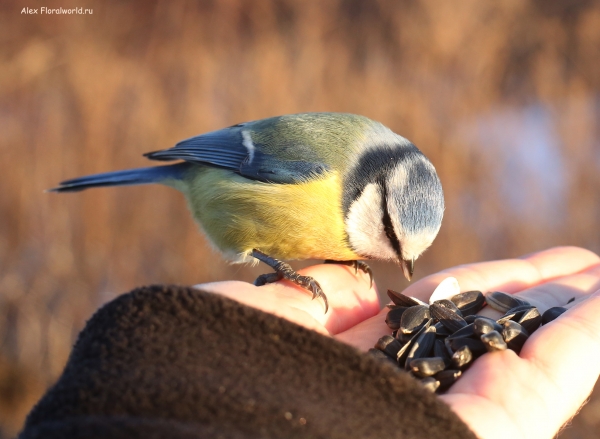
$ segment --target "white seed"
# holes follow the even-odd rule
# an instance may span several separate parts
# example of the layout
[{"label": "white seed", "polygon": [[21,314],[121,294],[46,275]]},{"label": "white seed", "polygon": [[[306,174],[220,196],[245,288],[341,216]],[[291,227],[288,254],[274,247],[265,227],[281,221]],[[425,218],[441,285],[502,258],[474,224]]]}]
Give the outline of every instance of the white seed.
[{"label": "white seed", "polygon": [[437,286],[430,297],[429,302],[431,304],[437,300],[448,299],[460,293],[460,287],[456,278],[452,277],[447,277]]}]

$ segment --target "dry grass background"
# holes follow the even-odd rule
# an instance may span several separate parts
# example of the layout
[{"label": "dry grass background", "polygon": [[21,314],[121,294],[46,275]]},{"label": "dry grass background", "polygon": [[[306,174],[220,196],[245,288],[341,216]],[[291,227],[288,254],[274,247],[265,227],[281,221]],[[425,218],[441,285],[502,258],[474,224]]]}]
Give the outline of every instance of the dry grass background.
[{"label": "dry grass background", "polygon": [[[442,2],[435,0],[377,1],[350,0],[306,1],[102,1],[84,0],[4,1],[0,5],[0,293],[0,438],[14,435],[32,404],[61,371],[77,332],[98,305],[140,284],[163,283],[191,284],[233,278],[251,280],[265,269],[226,266],[208,247],[188,214],[181,195],[165,187],[148,187],[96,190],[73,195],[46,194],[41,191],[64,179],[89,173],[146,165],[141,153],[171,146],[180,139],[240,122],[279,114],[309,111],[339,111],[363,114],[382,122],[415,142],[436,165],[445,189],[447,210],[440,236],[416,267],[418,277],[455,264],[516,256],[554,245],[573,244],[600,252],[600,1],[519,0]],[[600,425],[600,398],[594,397],[561,438],[591,438]],[[92,7],[93,16],[21,15],[22,7]],[[405,286],[394,266],[373,265],[380,289]]]}]

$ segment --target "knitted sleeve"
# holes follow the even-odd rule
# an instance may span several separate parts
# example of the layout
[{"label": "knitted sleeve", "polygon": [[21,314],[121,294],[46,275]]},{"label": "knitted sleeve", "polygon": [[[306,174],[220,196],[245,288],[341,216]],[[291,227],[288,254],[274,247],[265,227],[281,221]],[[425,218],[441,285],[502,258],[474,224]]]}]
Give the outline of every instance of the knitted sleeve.
[{"label": "knitted sleeve", "polygon": [[32,410],[20,438],[220,438],[224,439],[273,438],[362,438],[475,438],[474,434],[447,406],[404,373],[354,348],[275,316],[217,295],[186,287],[155,286],[138,289],[117,298],[97,311],[80,334],[61,377]]}]

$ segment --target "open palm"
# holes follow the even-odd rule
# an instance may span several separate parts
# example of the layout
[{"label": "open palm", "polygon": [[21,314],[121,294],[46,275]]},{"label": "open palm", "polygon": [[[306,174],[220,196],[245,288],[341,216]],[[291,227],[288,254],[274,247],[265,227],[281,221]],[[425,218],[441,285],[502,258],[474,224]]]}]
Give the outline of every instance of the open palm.
[{"label": "open palm", "polygon": [[[540,328],[528,339],[519,356],[512,351],[497,352],[480,357],[445,394],[440,396],[471,428],[480,438],[551,438],[576,412],[589,395],[600,373],[600,260],[598,256],[586,250],[572,247],[560,247],[514,259],[479,263],[451,268],[427,277],[411,285],[403,293],[426,301],[439,283],[448,276],[457,277],[462,292],[476,289],[485,292],[499,290],[525,298],[542,312],[551,307],[564,306],[572,297],[576,300],[565,307],[572,308],[549,325]],[[391,333],[384,322],[386,310],[381,310],[375,288],[369,288],[369,277],[341,265],[318,265],[301,270],[302,274],[312,276],[319,281],[329,299],[330,311],[325,315],[323,303],[285,280],[261,287],[234,281],[200,285],[203,290],[216,292],[249,305],[275,314],[364,350],[371,348],[380,336]],[[485,309],[481,314],[493,315],[494,311]]]}]

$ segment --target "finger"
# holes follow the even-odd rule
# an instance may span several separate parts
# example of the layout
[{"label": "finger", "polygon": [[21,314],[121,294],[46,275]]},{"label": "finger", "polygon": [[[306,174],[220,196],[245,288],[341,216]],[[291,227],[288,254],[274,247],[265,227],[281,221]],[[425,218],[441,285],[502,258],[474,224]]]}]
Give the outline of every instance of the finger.
[{"label": "finger", "polygon": [[[579,301],[584,299],[594,292],[600,289],[600,264],[596,264],[578,273],[553,279],[549,281],[541,283],[531,288],[515,293],[518,297],[524,299],[543,313],[549,308],[558,306],[569,307],[568,302],[573,299]],[[486,306],[479,314],[489,317],[498,318],[502,314]]]},{"label": "finger", "polygon": [[542,313],[549,308],[559,306],[567,306],[567,302],[572,299],[579,300],[583,299],[600,289],[600,265],[595,265],[577,274],[566,276],[540,284],[536,286],[518,293],[519,296],[538,308]]},{"label": "finger", "polygon": [[564,247],[558,247],[526,255],[520,258],[527,261],[537,269],[542,279],[550,279],[575,273],[583,270],[593,265],[600,263],[600,257],[589,250],[577,247],[566,246]]},{"label": "finger", "polygon": [[[540,372],[536,375],[543,381],[539,387],[539,391],[543,393],[543,399],[548,401],[548,408],[550,412],[555,409],[554,405],[562,405],[571,408],[572,414],[577,410],[589,395],[600,374],[600,319],[596,316],[600,315],[600,290],[570,309],[554,321],[538,329],[529,339],[521,352],[521,357],[537,365]],[[560,425],[568,420],[569,414],[565,414],[559,419]],[[561,412],[557,411],[556,416],[560,416]]]},{"label": "finger", "polygon": [[515,293],[557,277],[573,274],[600,263],[600,258],[590,251],[575,247],[558,247],[528,255],[522,258],[471,264],[455,267],[429,276],[410,286],[403,293],[426,301],[437,285],[445,278],[451,276],[457,278],[461,291],[478,290],[485,292],[495,290],[500,290],[510,293]]},{"label": "finger", "polygon": [[[298,271],[303,275],[312,277],[318,281],[328,300],[330,311],[325,315],[322,302],[318,299],[314,300],[309,296],[309,311],[314,318],[323,323],[332,335],[341,332],[378,313],[380,309],[380,304],[375,284],[371,284],[370,276],[360,270],[356,274],[353,268],[345,265],[327,264],[320,264]],[[285,286],[293,289],[296,295],[299,287],[286,281],[281,281]]]},{"label": "finger", "polygon": [[[325,307],[323,298],[312,299],[312,293],[301,287],[287,280],[282,280],[259,287],[239,282],[221,282],[202,285],[203,289],[219,293],[249,305],[294,321],[312,329],[314,324],[323,325],[332,335],[343,331],[363,320],[376,314],[380,308],[379,301],[375,285],[371,286],[369,276],[359,271],[356,275],[348,266],[332,264],[322,264],[299,270],[299,274],[312,277],[318,282],[327,298],[330,310],[325,314]],[[314,322],[310,322],[305,316],[297,314],[298,311],[308,314]]]}]

